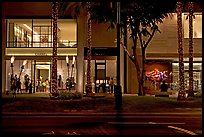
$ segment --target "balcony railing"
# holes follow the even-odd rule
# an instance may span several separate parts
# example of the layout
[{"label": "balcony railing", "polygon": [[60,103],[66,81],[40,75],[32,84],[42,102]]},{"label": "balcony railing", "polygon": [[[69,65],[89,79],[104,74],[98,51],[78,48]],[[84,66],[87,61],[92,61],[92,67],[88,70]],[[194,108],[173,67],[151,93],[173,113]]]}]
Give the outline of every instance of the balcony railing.
[{"label": "balcony railing", "polygon": [[[15,42],[11,41],[7,41],[7,48],[14,47],[16,48],[21,47],[53,47],[53,42],[48,42],[44,43],[46,42],[41,42],[35,41],[31,43],[32,42],[26,42],[22,41],[21,43],[21,41]],[[56,46],[61,47],[77,47],[76,41],[69,41],[67,42],[58,42],[58,45]]]}]

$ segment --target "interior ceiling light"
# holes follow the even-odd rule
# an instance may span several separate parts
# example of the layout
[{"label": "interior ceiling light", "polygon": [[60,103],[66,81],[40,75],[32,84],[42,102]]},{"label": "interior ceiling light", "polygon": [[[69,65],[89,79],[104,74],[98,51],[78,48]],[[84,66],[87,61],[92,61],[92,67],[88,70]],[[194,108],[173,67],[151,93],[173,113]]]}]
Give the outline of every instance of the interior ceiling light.
[{"label": "interior ceiling light", "polygon": [[[25,27],[31,31],[32,31],[32,28],[27,25],[28,24],[23,24]],[[34,34],[39,34],[37,32],[33,31]]]}]

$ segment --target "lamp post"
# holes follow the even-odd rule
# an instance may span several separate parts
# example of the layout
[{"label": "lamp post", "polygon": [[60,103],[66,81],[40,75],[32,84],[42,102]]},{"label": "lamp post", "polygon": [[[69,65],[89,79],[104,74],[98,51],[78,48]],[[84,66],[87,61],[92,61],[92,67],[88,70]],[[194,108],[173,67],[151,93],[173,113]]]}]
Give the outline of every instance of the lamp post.
[{"label": "lamp post", "polygon": [[68,80],[69,78],[69,58],[70,57],[66,56],[66,60],[68,71]]},{"label": "lamp post", "polygon": [[71,78],[72,80],[72,75],[74,66],[75,60],[75,56],[73,56],[72,68],[71,73]]},{"label": "lamp post", "polygon": [[120,2],[117,2],[117,51],[118,49],[117,56],[117,84],[115,92],[115,107],[117,110],[121,110],[122,108],[122,93],[120,83]]},{"label": "lamp post", "polygon": [[21,68],[20,75],[19,76],[19,80],[20,78],[20,77],[25,65],[26,65],[27,61],[28,60],[24,60],[22,65]]},{"label": "lamp post", "polygon": [[11,60],[11,66],[10,64],[11,70],[11,81],[13,77],[13,68],[14,66],[13,65],[15,58],[16,57],[12,56],[10,62]]}]

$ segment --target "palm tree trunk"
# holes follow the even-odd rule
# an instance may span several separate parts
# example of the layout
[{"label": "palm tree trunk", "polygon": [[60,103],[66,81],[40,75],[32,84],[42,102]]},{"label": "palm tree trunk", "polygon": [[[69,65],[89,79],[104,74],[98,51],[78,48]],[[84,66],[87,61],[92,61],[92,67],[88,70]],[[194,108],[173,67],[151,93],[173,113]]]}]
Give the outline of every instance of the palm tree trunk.
[{"label": "palm tree trunk", "polygon": [[189,6],[188,4],[189,8],[189,84],[188,97],[194,97],[193,84],[193,2],[188,2]]},{"label": "palm tree trunk", "polygon": [[53,2],[53,8],[52,6],[53,13],[52,17],[53,19],[53,47],[52,62],[52,92],[57,92],[57,27],[58,11],[58,2]]},{"label": "palm tree trunk", "polygon": [[[89,11],[87,17],[88,15],[88,44],[87,59],[87,89],[86,93],[91,93],[92,91],[91,76],[91,23],[90,14]],[[91,8],[90,7],[90,2],[87,2],[87,9]]]},{"label": "palm tree trunk", "polygon": [[184,74],[184,69],[183,54],[183,43],[182,39],[183,41],[182,26],[182,2],[177,2],[177,21],[178,37],[178,49],[179,65],[179,91],[177,100],[182,100],[186,99],[185,95]]}]

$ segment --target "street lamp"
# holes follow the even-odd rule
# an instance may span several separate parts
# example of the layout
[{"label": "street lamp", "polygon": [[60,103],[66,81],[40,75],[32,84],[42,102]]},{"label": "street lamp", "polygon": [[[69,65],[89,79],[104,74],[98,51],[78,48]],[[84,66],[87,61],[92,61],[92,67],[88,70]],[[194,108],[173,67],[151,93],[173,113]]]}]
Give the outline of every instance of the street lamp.
[{"label": "street lamp", "polygon": [[75,56],[73,56],[72,67],[71,74],[71,78],[72,80],[72,75],[74,66],[75,60]]},{"label": "street lamp", "polygon": [[68,80],[69,78],[69,58],[70,57],[66,56],[66,60],[68,71]]},{"label": "street lamp", "polygon": [[19,76],[19,80],[20,78],[20,77],[25,65],[26,65],[27,61],[28,60],[24,60],[22,65],[21,68],[20,75]]},{"label": "street lamp", "polygon": [[121,110],[122,108],[122,93],[120,83],[120,20],[121,22],[120,17],[120,2],[117,2],[117,50],[118,48],[117,57],[117,84],[116,89],[114,93],[115,93],[115,107],[117,110]]},{"label": "street lamp", "polygon": [[11,80],[13,77],[13,68],[14,66],[13,65],[15,58],[16,57],[12,56],[10,62],[11,60],[11,66],[10,64],[11,70]]}]

